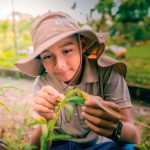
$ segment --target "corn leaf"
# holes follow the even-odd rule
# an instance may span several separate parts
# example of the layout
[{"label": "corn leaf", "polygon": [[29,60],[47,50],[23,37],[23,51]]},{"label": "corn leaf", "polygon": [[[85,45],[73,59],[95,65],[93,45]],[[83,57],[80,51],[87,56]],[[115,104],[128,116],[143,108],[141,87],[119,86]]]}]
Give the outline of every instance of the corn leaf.
[{"label": "corn leaf", "polygon": [[43,125],[47,124],[47,121],[44,117],[40,117],[39,119],[30,118],[29,120],[25,120],[24,124],[25,124],[32,127],[32,126],[39,125],[37,124]]},{"label": "corn leaf", "polygon": [[46,125],[42,125],[42,135],[40,141],[41,139],[41,145],[40,150],[47,150],[48,148],[48,130]]},{"label": "corn leaf", "polygon": [[72,117],[73,111],[73,106],[69,104],[66,104],[65,107],[67,111],[66,116],[67,120],[70,121]]},{"label": "corn leaf", "polygon": [[74,103],[82,106],[83,104],[84,106],[84,99],[82,97],[78,96],[72,96],[74,97],[67,98],[67,100],[66,101],[70,103]]},{"label": "corn leaf", "polygon": [[43,137],[47,137],[48,135],[48,129],[47,125],[42,125],[42,135]]},{"label": "corn leaf", "polygon": [[4,108],[4,109],[10,113],[10,111],[8,107],[3,103],[0,101],[0,107]]},{"label": "corn leaf", "polygon": [[76,88],[71,90],[70,90],[66,93],[65,98],[68,98],[72,96],[76,93]]},{"label": "corn leaf", "polygon": [[56,122],[56,120],[54,119],[50,120],[48,122],[48,128],[51,129],[53,128]]},{"label": "corn leaf", "polygon": [[0,96],[5,96],[4,93],[3,89],[0,88]]},{"label": "corn leaf", "polygon": [[8,86],[4,86],[0,87],[0,90],[8,88],[11,88],[17,90],[21,92],[23,92],[23,91],[16,87],[9,85]]}]

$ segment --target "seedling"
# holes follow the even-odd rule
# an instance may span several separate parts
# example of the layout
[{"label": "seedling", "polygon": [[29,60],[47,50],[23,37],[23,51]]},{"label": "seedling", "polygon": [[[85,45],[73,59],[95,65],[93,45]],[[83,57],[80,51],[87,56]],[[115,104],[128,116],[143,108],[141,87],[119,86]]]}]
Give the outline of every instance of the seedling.
[{"label": "seedling", "polygon": [[[37,120],[32,124],[41,124],[42,128],[41,145],[41,150],[47,150],[53,140],[59,140],[70,139],[73,138],[69,135],[63,134],[55,134],[54,130],[58,128],[60,128],[56,126],[57,119],[58,121],[59,114],[62,108],[65,107],[67,111],[67,120],[69,120],[70,122],[73,112],[73,108],[71,104],[73,103],[81,106],[85,104],[84,103],[88,98],[88,94],[82,91],[77,88],[76,88],[67,92],[64,99],[62,99],[58,97],[57,99],[60,103],[58,105],[55,109],[54,111],[56,115],[57,116],[53,119],[48,121],[44,118],[42,117],[38,120]],[[117,116],[121,118],[120,114],[115,112],[115,111],[108,107],[103,105],[102,103],[98,103],[99,107],[108,113],[114,116]]]},{"label": "seedling", "polygon": [[[11,88],[12,88],[20,91],[22,91],[17,88],[13,86],[4,86],[0,87],[0,97],[6,97],[4,90],[4,89]],[[8,112],[10,112],[9,108],[1,101],[0,102],[0,107],[4,109]]]},{"label": "seedling", "polygon": [[67,116],[66,116],[68,120],[70,120],[72,116],[73,112],[73,108],[71,104],[73,103],[77,104],[81,106],[84,105],[84,102],[87,98],[87,94],[83,92],[76,88],[67,92],[67,93],[64,98],[65,99],[61,99],[59,96],[57,99],[59,102],[58,106],[56,107],[54,111],[56,115],[56,117],[55,118],[48,121],[44,118],[42,116],[39,120],[35,120],[32,125],[41,124],[42,128],[41,145],[41,150],[45,150],[48,149],[49,145],[53,139],[54,140],[68,139],[73,138],[69,135],[63,134],[55,134],[54,130],[58,128],[56,125],[57,119],[58,121],[59,114],[62,108],[65,107],[67,110]]}]

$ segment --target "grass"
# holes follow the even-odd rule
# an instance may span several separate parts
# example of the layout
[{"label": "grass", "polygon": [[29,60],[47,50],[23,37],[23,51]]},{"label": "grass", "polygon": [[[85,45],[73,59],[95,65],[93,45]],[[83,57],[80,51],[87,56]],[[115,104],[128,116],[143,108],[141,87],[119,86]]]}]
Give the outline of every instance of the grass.
[{"label": "grass", "polygon": [[128,48],[127,57],[128,61],[127,65],[128,69],[127,76],[127,81],[131,83],[139,84],[143,85],[150,86],[150,68],[149,70],[150,66],[150,42],[145,45],[136,46],[132,46]]},{"label": "grass", "polygon": [[[126,79],[128,83],[135,84],[137,84],[147,86],[149,87],[150,85],[150,53],[150,48],[149,50],[150,45],[150,41],[143,45],[135,46],[129,46],[127,49],[126,59],[127,65],[127,75]],[[108,55],[112,57],[114,57],[114,56],[111,52],[107,51],[106,50],[106,55]]]},{"label": "grass", "polygon": [[12,50],[11,50],[7,52],[0,52],[0,68],[9,69],[15,69],[15,65],[14,65],[16,61],[22,58],[26,57],[26,54],[20,54],[16,55],[16,53]]},{"label": "grass", "polygon": [[149,113],[148,113],[150,109],[149,107],[150,105],[149,103],[141,101],[142,100],[133,100],[133,105],[140,108],[138,109],[133,113],[134,115],[133,114],[135,121],[136,125],[139,129],[141,134],[140,136],[141,142],[140,140],[140,145],[137,146],[142,150],[146,150],[150,149],[150,122]]}]

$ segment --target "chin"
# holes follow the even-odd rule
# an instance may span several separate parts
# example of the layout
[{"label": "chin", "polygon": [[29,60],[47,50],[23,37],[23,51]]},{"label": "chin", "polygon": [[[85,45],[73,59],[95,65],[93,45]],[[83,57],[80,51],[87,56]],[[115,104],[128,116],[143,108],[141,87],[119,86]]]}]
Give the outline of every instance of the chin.
[{"label": "chin", "polygon": [[60,78],[58,79],[65,83],[69,83],[71,80],[71,78],[66,79],[62,78]]}]

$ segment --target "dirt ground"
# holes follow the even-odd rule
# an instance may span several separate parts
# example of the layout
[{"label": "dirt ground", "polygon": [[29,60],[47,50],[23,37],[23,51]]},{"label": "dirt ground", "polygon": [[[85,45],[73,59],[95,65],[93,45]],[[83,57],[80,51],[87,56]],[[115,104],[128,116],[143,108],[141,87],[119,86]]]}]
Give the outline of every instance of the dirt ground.
[{"label": "dirt ground", "polygon": [[[3,86],[13,86],[23,91],[23,92],[17,91],[19,90],[9,88],[4,90],[5,94],[8,97],[0,97],[0,101],[3,101],[7,106],[11,108],[11,113],[9,113],[6,111],[3,110],[5,109],[0,108],[0,138],[2,138],[4,132],[9,132],[10,129],[18,127],[16,126],[24,121],[23,120],[22,118],[26,119],[25,118],[33,115],[32,107],[32,90],[33,80],[21,79],[14,79],[10,77],[0,77],[0,87]],[[150,123],[150,104],[146,104],[141,101],[135,101],[134,99],[133,104],[132,113],[133,117],[137,119],[138,121],[136,123],[140,130],[143,128],[148,128],[143,125],[142,121],[145,119]]]}]

